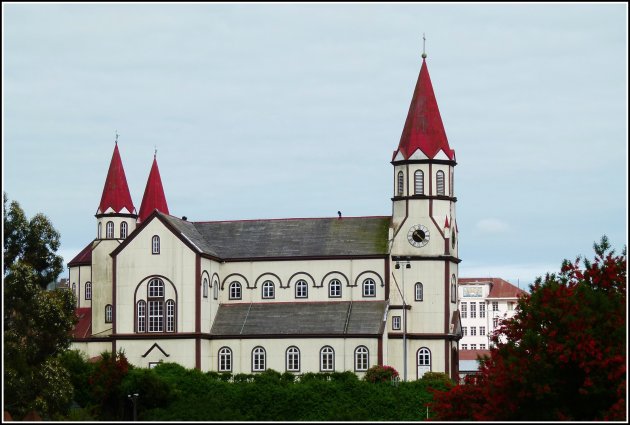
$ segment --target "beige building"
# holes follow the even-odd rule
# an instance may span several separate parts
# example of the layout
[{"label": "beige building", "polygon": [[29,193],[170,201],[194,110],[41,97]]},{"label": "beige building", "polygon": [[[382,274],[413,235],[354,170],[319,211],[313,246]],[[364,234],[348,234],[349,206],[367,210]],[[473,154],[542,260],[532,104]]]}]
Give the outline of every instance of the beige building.
[{"label": "beige building", "polygon": [[155,157],[139,212],[132,203],[117,143],[96,215],[95,238],[69,264],[69,282],[78,298],[79,323],[73,344],[92,357],[105,350],[123,350],[132,365],[149,367],[159,362],[176,362],[191,369],[248,373],[272,369],[282,372],[354,371],[361,376],[371,365],[391,365],[399,371],[402,379],[415,380],[428,371],[445,372],[454,378],[458,376],[458,340],[462,337],[458,308],[458,240],[454,186],[455,152],[449,147],[423,53],[423,61],[399,144],[393,154],[392,195],[392,216],[377,217],[292,218],[288,219],[194,222],[170,214]]}]

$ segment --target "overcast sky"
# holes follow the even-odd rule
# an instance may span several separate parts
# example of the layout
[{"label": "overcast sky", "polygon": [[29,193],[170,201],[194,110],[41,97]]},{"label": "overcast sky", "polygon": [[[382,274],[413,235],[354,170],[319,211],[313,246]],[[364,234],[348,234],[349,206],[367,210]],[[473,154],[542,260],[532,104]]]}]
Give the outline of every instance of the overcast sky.
[{"label": "overcast sky", "polygon": [[384,4],[202,4],[13,4],[3,2],[3,188],[10,200],[18,200],[28,217],[43,211],[61,234],[61,253],[67,263],[95,237],[97,210],[118,131],[119,147],[134,205],[139,209],[155,148],[170,213],[193,221],[334,216],[339,209],[346,216],[390,215],[393,186],[391,157],[398,144],[421,63],[422,33],[426,33],[427,63],[450,146],[456,151],[455,183],[462,277],[502,277],[524,288],[538,276],[558,270],[562,260],[582,254],[592,257],[592,244],[606,234],[619,253],[627,243],[628,111],[628,8],[626,4]]}]

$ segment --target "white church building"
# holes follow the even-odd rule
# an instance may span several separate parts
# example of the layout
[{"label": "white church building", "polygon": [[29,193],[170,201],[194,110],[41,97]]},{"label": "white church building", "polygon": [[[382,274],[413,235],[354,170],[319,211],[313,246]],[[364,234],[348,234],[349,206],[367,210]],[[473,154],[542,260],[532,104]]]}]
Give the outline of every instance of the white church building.
[{"label": "white church building", "polygon": [[155,156],[139,211],[132,202],[117,142],[96,214],[95,237],[68,265],[70,286],[78,298],[77,313],[80,319],[74,331],[73,346],[93,358],[102,352],[123,350],[129,362],[145,368],[161,362],[176,362],[185,367],[208,371],[250,373],[272,369],[282,372],[352,371],[361,376],[372,365],[391,365],[399,371],[402,379],[415,380],[428,371],[443,372],[458,378],[458,342],[462,335],[458,305],[458,241],[454,186],[455,153],[448,144],[424,55],[399,144],[389,159],[393,167],[391,189],[392,216],[265,219],[230,221],[190,221],[170,214]]}]

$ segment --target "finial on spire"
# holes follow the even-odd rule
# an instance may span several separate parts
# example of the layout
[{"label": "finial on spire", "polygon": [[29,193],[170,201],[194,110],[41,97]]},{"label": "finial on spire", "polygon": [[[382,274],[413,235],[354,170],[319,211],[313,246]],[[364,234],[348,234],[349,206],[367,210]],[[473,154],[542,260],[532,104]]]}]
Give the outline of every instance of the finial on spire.
[{"label": "finial on spire", "polygon": [[154,144],[154,158],[156,158],[157,152],[157,148]]},{"label": "finial on spire", "polygon": [[115,130],[115,142],[117,145],[118,138],[119,134],[118,136],[117,130]]},{"label": "finial on spire", "polygon": [[423,33],[423,50],[422,57],[424,60],[427,56],[425,49],[426,44],[426,40],[425,33]]}]

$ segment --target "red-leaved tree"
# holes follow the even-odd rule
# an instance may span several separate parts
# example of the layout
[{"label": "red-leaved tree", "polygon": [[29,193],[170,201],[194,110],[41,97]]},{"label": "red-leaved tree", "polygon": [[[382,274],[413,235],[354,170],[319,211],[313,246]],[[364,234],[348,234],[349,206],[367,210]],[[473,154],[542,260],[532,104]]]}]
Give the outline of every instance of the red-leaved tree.
[{"label": "red-leaved tree", "polygon": [[480,374],[445,392],[436,392],[429,406],[436,420],[464,420],[487,421],[525,420],[530,421],[561,420],[583,421],[602,420],[626,420],[626,248],[621,255],[615,255],[604,235],[599,244],[594,244],[595,256],[593,262],[579,257],[573,262],[564,260],[559,274],[547,274],[543,280],[540,276],[530,288],[530,293],[519,299],[516,314],[511,318],[504,320],[491,338],[495,346],[488,357],[481,361]]}]

